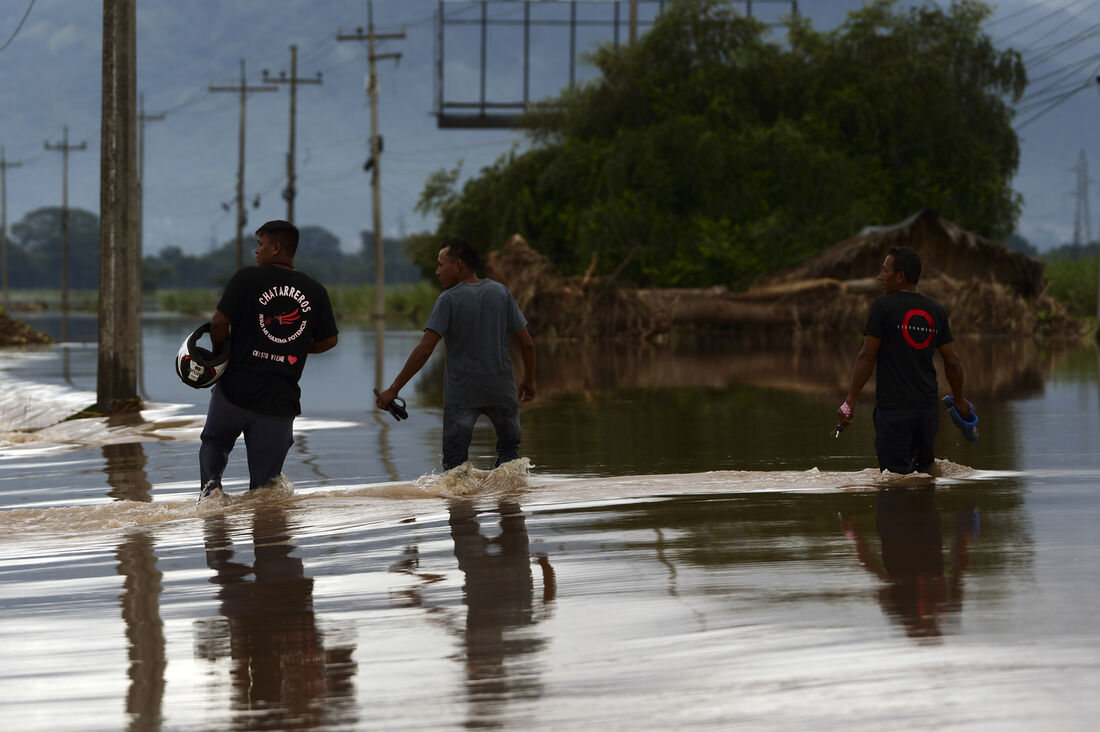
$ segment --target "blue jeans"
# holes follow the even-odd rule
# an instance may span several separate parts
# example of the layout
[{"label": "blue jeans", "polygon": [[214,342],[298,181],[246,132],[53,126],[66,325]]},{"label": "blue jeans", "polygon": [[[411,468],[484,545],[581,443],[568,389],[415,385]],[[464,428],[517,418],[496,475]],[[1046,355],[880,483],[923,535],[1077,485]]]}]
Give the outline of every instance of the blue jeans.
[{"label": "blue jeans", "polygon": [[445,406],[443,413],[442,461],[444,470],[449,470],[467,461],[469,449],[475,423],[480,415],[484,414],[490,419],[497,436],[496,448],[498,457],[494,467],[518,458],[521,436],[518,406],[502,406],[476,407],[469,408]]},{"label": "blue jeans", "polygon": [[238,407],[227,400],[216,383],[212,392],[205,425],[201,434],[200,463],[201,487],[214,478],[219,485],[231,451],[238,437],[244,434],[250,479],[250,490],[257,488],[272,480],[281,473],[286,455],[293,443],[293,417],[267,415]]}]

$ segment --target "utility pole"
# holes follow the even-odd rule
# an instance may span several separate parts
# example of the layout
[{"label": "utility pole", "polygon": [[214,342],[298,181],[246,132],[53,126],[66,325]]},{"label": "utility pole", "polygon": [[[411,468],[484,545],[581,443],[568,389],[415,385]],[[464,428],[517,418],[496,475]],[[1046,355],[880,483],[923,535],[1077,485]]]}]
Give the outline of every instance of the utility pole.
[{"label": "utility pole", "polygon": [[288,84],[290,95],[289,130],[289,150],[287,158],[287,186],[283,193],[287,203],[287,221],[294,224],[294,201],[296,194],[295,155],[296,107],[296,89],[298,84],[322,84],[322,73],[317,71],[316,78],[297,78],[297,45],[291,45],[290,75],[281,71],[278,78],[270,77],[267,70],[263,70],[263,80],[265,84],[279,83]]},{"label": "utility pole", "polygon": [[110,413],[132,409],[140,405],[137,390],[139,311],[135,301],[139,286],[137,142],[136,0],[103,0],[102,112],[100,196],[99,337],[97,380],[97,406],[99,412]]},{"label": "utility pole", "polygon": [[61,305],[62,315],[61,338],[62,342],[66,342],[68,338],[68,244],[68,159],[70,151],[82,151],[86,149],[86,142],[82,141],[79,145],[70,145],[68,141],[68,128],[66,124],[63,128],[63,138],[61,142],[53,144],[45,142],[45,150],[61,151],[63,159],[63,178],[62,205],[60,226],[61,240]]},{"label": "utility pole", "polygon": [[245,149],[246,109],[246,100],[248,92],[273,92],[278,90],[276,86],[248,86],[246,81],[245,66],[245,60],[241,58],[240,65],[240,86],[209,86],[209,92],[229,92],[240,93],[240,103],[239,148],[236,201],[237,205],[237,241],[236,266],[239,271],[243,265],[243,230],[246,223],[246,217],[244,209]]},{"label": "utility pole", "polygon": [[22,167],[22,162],[8,162],[5,156],[4,148],[0,145],[0,265],[3,269],[3,278],[2,282],[3,292],[3,306],[6,313],[9,307],[9,275],[8,252],[6,194],[6,172],[8,168]]},{"label": "utility pole", "polygon": [[634,45],[637,39],[638,21],[638,0],[630,0],[629,15],[629,44]]},{"label": "utility pole", "polygon": [[137,337],[137,346],[139,357],[137,361],[139,368],[138,374],[139,390],[142,396],[147,397],[144,385],[144,374],[142,350],[142,328],[140,327],[142,270],[143,253],[144,209],[144,181],[145,159],[144,150],[145,122],[164,121],[166,114],[145,114],[144,95],[139,93],[138,128],[137,196],[137,255],[134,260],[135,268],[133,275],[133,307],[135,308],[138,325]]},{"label": "utility pole", "polygon": [[369,96],[371,120],[370,156],[364,168],[372,174],[371,180],[373,200],[373,230],[375,254],[375,300],[374,317],[380,320],[385,317],[385,276],[381,212],[380,157],[383,145],[381,137],[378,132],[378,86],[375,65],[376,61],[392,59],[398,64],[402,54],[398,53],[376,54],[375,43],[379,41],[405,39],[405,33],[379,34],[374,32],[372,2],[368,1],[368,28],[365,35],[362,28],[358,28],[355,34],[344,35],[338,32],[337,41],[367,41],[369,69],[367,92]]},{"label": "utility pole", "polygon": [[145,122],[161,121],[165,120],[165,114],[146,114],[144,110],[144,97],[142,92],[139,96],[138,129],[137,197],[138,203],[137,209],[138,221],[137,231],[138,235],[138,268],[139,296],[140,294],[140,264],[143,253],[143,218],[144,177],[145,159],[144,150],[145,128]]}]

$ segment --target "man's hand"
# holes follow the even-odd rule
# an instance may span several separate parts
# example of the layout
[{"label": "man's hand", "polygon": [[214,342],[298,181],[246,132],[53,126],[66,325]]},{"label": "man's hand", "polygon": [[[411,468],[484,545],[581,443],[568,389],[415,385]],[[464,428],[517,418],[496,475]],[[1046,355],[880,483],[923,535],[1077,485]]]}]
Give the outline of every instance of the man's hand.
[{"label": "man's hand", "polygon": [[968,419],[971,413],[973,405],[969,400],[960,397],[954,399],[954,406],[960,417],[965,420]]},{"label": "man's hand", "polygon": [[854,418],[854,411],[848,402],[846,400],[837,410],[836,414],[839,423],[846,428],[851,424]]},{"label": "man's hand", "polygon": [[380,392],[379,392],[376,398],[376,407],[381,410],[388,410],[390,405],[398,395],[398,390],[394,389],[392,387]]},{"label": "man's hand", "polygon": [[527,402],[532,400],[535,398],[537,390],[534,382],[525,380],[519,386],[518,390],[519,400],[522,402]]}]

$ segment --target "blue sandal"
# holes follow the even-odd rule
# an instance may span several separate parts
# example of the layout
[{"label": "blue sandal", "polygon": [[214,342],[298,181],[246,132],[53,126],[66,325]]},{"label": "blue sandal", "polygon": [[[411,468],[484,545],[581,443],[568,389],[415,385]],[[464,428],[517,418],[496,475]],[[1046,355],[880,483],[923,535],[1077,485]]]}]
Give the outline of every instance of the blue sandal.
[{"label": "blue sandal", "polygon": [[971,442],[976,442],[979,436],[978,423],[978,417],[974,409],[974,405],[971,403],[971,412],[968,418],[964,419],[958,412],[954,405],[954,398],[950,395],[945,395],[941,400],[944,405],[951,420],[961,431],[965,439]]}]

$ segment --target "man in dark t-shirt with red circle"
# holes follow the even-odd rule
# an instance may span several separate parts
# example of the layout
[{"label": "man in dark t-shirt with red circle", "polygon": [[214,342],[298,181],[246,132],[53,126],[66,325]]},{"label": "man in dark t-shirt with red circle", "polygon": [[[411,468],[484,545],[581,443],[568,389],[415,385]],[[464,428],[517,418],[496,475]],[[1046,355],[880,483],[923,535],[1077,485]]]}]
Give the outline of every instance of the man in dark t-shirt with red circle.
[{"label": "man in dark t-shirt with red circle", "polygon": [[846,400],[837,411],[838,421],[845,427],[852,423],[856,401],[872,370],[876,371],[876,399],[873,419],[876,431],[875,447],[880,469],[896,473],[927,472],[934,461],[934,441],[939,422],[939,393],[933,357],[937,351],[943,360],[945,373],[954,395],[956,409],[964,420],[970,416],[971,404],[963,395],[964,375],[960,360],[955,351],[947,316],[940,304],[916,292],[922,265],[918,253],[907,247],[892,247],[885,258],[879,275],[885,294],[874,301],[864,332],[865,340],[855,364]]},{"label": "man in dark t-shirt with red circle", "polygon": [[250,478],[250,490],[268,484],[280,475],[286,454],[293,443],[292,429],[295,416],[301,413],[299,380],[308,354],[325,352],[337,345],[338,333],[328,293],[318,281],[294,269],[293,260],[298,246],[299,232],[291,223],[277,220],[267,222],[257,230],[256,267],[244,267],[230,278],[211,320],[211,340],[215,353],[231,334],[229,368],[213,388],[200,450],[201,499],[221,489],[221,477],[236,439],[244,433]]}]

